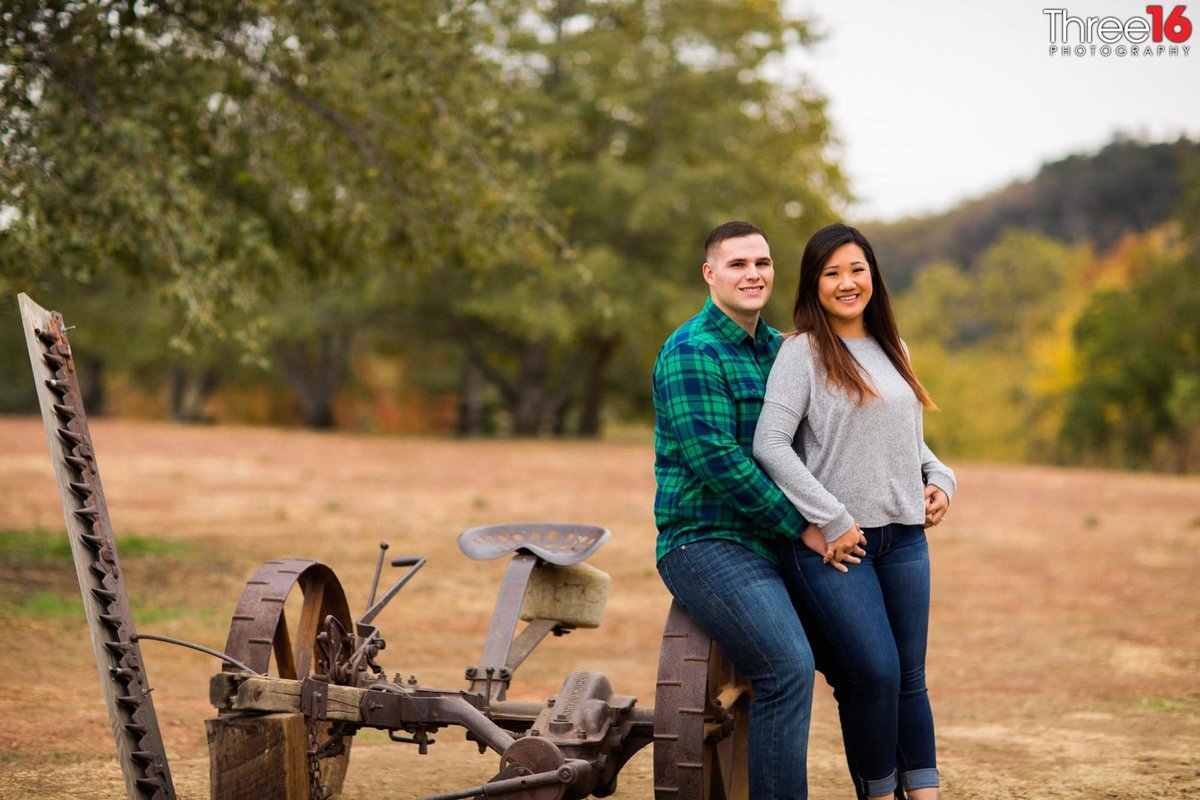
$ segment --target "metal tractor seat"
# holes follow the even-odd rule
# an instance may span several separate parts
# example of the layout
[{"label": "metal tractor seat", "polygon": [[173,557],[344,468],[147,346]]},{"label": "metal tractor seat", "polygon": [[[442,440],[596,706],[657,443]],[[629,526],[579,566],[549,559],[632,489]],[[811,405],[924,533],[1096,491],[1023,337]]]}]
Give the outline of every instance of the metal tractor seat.
[{"label": "metal tractor seat", "polygon": [[607,528],[589,525],[546,523],[511,523],[483,526],[467,530],[458,536],[458,544],[463,553],[472,559],[481,560],[495,559],[514,552],[530,553],[549,563],[561,566],[580,564],[592,555],[612,534]]}]

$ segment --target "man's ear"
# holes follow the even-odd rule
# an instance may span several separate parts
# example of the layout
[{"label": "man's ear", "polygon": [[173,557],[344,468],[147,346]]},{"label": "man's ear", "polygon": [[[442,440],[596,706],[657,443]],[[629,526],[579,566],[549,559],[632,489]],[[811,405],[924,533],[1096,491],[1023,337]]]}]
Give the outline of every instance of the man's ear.
[{"label": "man's ear", "polygon": [[702,274],[706,282],[710,285],[714,284],[714,269],[710,263],[706,262],[702,266]]}]

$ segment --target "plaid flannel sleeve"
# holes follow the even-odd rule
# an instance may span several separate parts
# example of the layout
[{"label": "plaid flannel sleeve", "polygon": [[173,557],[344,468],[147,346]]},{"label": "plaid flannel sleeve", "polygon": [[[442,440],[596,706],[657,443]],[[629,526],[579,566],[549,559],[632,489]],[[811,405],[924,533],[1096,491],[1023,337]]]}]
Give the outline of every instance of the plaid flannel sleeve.
[{"label": "plaid flannel sleeve", "polygon": [[679,345],[661,364],[654,380],[666,423],[679,447],[678,456],[715,496],[726,505],[749,517],[766,531],[780,534],[789,539],[798,539],[807,523],[782,492],[762,470],[739,439],[739,427],[746,422],[739,419],[732,390],[715,356],[693,345]]}]

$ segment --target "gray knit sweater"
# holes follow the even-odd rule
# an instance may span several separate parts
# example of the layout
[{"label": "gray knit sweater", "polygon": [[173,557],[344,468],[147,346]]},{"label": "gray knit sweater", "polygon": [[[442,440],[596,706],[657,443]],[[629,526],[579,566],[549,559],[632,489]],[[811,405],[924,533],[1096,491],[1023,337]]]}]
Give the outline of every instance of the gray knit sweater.
[{"label": "gray knit sweater", "polygon": [[826,372],[806,333],[789,338],[781,347],[766,384],[765,399],[754,440],[754,456],[806,519],[818,525],[829,542],[835,540],[856,522],[862,527],[877,527],[891,523],[924,524],[924,484],[937,485],[951,498],[955,487],[954,473],[937,459],[924,442],[921,403],[873,337],[842,339],[881,397],[869,397],[861,407],[844,391],[825,387]]}]

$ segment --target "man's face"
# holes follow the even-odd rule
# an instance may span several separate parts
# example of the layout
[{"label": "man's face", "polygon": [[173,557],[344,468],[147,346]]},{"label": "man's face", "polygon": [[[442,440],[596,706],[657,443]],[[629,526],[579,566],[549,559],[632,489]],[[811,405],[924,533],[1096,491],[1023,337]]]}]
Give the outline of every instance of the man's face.
[{"label": "man's face", "polygon": [[770,296],[773,284],[774,271],[768,243],[760,234],[722,240],[710,250],[702,270],[714,303],[727,315],[750,333],[754,333],[760,313]]}]

